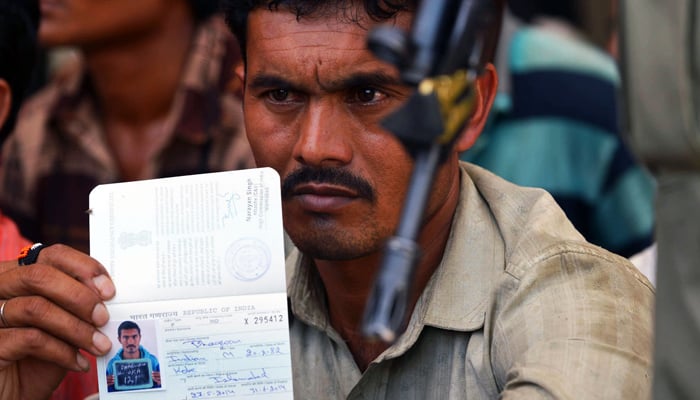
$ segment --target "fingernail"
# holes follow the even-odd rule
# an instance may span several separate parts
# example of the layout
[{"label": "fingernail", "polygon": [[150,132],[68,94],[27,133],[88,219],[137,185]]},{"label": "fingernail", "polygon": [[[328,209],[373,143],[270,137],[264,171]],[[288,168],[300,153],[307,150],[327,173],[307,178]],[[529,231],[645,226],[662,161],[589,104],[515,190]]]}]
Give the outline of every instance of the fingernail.
[{"label": "fingernail", "polygon": [[92,321],[98,326],[102,326],[108,322],[109,318],[109,314],[106,308],[103,303],[98,303],[93,310],[92,317]]},{"label": "fingernail", "polygon": [[104,299],[109,299],[114,296],[115,292],[115,288],[111,280],[105,275],[99,275],[93,278],[93,282]]},{"label": "fingernail", "polygon": [[86,371],[88,371],[90,367],[88,360],[79,352],[78,351],[76,359],[79,366],[81,370]]},{"label": "fingernail", "polygon": [[105,353],[110,350],[112,344],[108,337],[96,330],[93,336],[93,344],[100,352]]}]

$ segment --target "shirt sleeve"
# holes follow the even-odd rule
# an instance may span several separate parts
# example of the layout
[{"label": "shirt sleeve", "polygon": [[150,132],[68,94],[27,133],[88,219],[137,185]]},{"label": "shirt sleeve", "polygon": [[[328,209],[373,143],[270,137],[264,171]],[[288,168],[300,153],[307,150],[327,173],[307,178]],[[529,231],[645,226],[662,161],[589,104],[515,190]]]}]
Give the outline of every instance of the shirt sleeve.
[{"label": "shirt sleeve", "polygon": [[563,251],[553,249],[532,262],[531,266],[511,269],[495,297],[497,304],[493,309],[491,354],[494,371],[503,399],[647,399],[650,395],[651,382],[653,289],[650,283],[624,259],[583,244]]}]

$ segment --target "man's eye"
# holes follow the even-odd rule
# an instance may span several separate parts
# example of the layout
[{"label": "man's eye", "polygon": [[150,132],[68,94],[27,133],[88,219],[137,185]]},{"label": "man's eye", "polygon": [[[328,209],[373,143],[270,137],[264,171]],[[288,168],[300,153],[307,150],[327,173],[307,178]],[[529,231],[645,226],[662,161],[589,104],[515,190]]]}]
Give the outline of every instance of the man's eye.
[{"label": "man's eye", "polygon": [[268,92],[268,94],[269,98],[274,101],[278,102],[282,102],[287,100],[289,97],[289,91],[285,89],[278,89]]},{"label": "man's eye", "polygon": [[386,96],[382,92],[378,90],[373,88],[368,87],[366,88],[360,88],[356,91],[354,96],[356,101],[362,103],[367,103],[376,102],[381,100]]}]

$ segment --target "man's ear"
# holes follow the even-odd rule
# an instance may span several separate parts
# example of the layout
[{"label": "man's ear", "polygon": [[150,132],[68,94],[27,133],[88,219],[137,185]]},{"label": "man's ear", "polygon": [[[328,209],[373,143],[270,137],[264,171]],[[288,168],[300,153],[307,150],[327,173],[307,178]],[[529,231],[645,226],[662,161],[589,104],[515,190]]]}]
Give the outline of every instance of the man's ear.
[{"label": "man's ear", "polygon": [[477,79],[475,85],[476,95],[473,114],[468,124],[463,129],[463,131],[455,143],[455,147],[458,152],[462,152],[472,147],[485,126],[490,111],[496,95],[498,83],[498,79],[495,67],[491,63],[487,64],[482,73]]},{"label": "man's ear", "polygon": [[244,91],[245,89],[245,63],[243,62],[238,62],[234,68],[234,72],[239,85],[241,85],[241,90]]},{"label": "man's ear", "polygon": [[0,127],[3,126],[8,116],[11,106],[11,92],[10,88],[8,84],[4,79],[0,79]]}]

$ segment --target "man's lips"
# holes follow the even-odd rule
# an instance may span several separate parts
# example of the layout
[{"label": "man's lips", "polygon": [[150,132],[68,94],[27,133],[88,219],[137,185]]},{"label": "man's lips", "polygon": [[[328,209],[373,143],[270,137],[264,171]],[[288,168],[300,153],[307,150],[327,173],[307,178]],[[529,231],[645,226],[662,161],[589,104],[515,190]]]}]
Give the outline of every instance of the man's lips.
[{"label": "man's lips", "polygon": [[300,204],[302,208],[308,211],[322,213],[334,212],[359,198],[357,192],[347,187],[325,184],[309,183],[299,185],[292,190],[290,197]]}]

